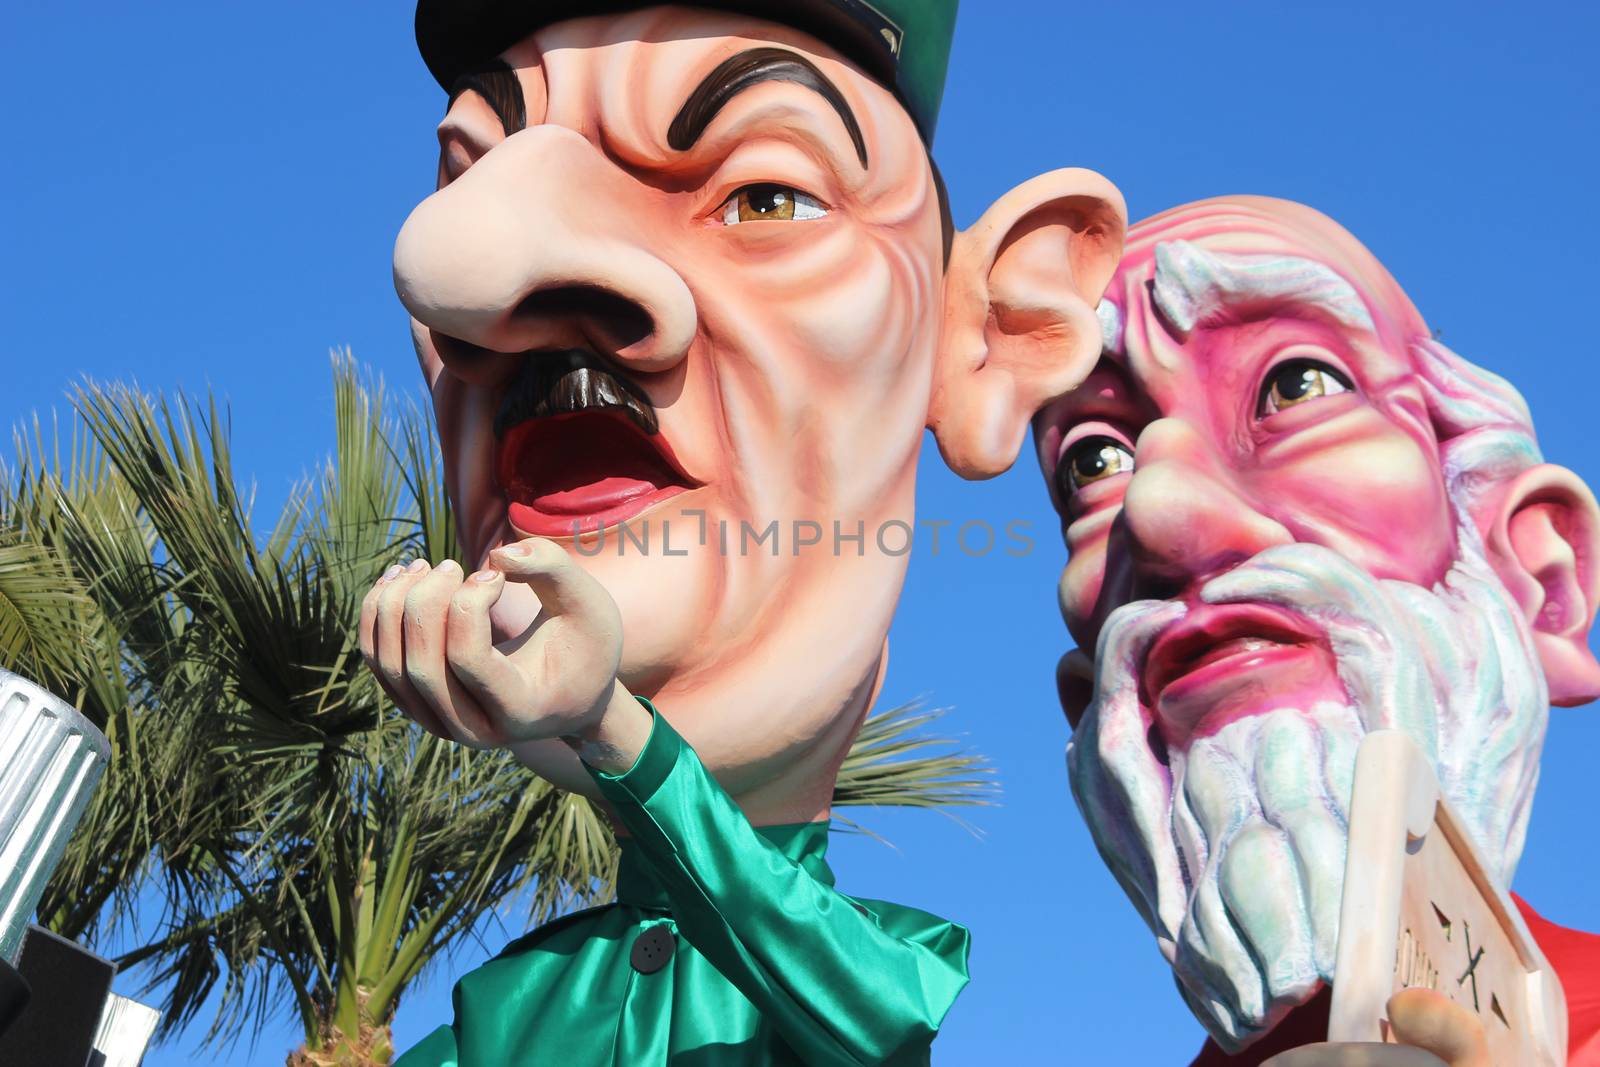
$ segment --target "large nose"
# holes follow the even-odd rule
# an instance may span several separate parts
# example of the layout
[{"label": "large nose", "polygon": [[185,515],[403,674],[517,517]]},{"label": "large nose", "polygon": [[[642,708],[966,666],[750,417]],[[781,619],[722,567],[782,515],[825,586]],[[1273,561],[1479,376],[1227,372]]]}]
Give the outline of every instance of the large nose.
[{"label": "large nose", "polygon": [[682,277],[648,249],[645,237],[659,221],[650,217],[653,192],[620,170],[584,137],[563,127],[541,126],[518,132],[487,153],[464,174],[417,206],[402,228],[394,250],[395,285],[402,301],[416,319],[432,330],[446,364],[482,362],[484,351],[508,353],[557,348],[590,347],[640,370],[662,370],[684,357],[696,330],[695,304]]},{"label": "large nose", "polygon": [[1137,596],[1169,597],[1195,581],[1238,564],[1269,547],[1293,541],[1291,531],[1257,508],[1212,445],[1187,421],[1170,417],[1151,422],[1140,435],[1136,447],[1137,466],[1125,492],[1122,509],[1131,551]]}]

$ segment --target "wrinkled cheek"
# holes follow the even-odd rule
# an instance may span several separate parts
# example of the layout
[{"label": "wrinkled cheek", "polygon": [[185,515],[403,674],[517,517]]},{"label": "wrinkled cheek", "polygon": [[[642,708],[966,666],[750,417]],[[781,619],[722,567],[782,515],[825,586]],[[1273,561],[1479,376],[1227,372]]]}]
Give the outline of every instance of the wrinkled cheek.
[{"label": "wrinkled cheek", "polygon": [[1103,545],[1097,544],[1083,549],[1073,554],[1063,571],[1058,588],[1058,593],[1061,611],[1069,631],[1081,648],[1091,641],[1098,616],[1096,608],[1104,586],[1105,572],[1105,554]]},{"label": "wrinkled cheek", "polygon": [[851,256],[827,276],[816,278],[802,309],[807,313],[793,318],[801,343],[821,360],[842,370],[865,371],[870,365],[861,361],[874,354],[886,363],[890,354],[904,351],[907,346],[906,328],[921,318],[922,302],[902,272],[896,272],[874,248],[862,247],[859,255]]},{"label": "wrinkled cheek", "polygon": [[1377,578],[1401,580],[1428,587],[1441,578],[1456,556],[1455,524],[1441,473],[1434,460],[1410,437],[1397,430],[1339,448],[1297,478],[1320,503],[1314,511],[1326,525],[1321,537],[1303,539],[1322,540]]},{"label": "wrinkled cheek", "polygon": [[804,380],[775,400],[792,405],[796,435],[788,445],[796,457],[813,457],[800,479],[848,515],[869,512],[889,487],[908,477],[926,420],[934,333],[931,314],[933,278],[906,248],[843,228],[801,254],[779,290],[783,293],[782,346],[793,353]]},{"label": "wrinkled cheek", "polygon": [[754,257],[741,267],[740,287],[747,290],[751,300],[777,314],[789,339],[804,349],[820,378],[859,383],[871,374],[888,381],[899,373],[915,332],[926,321],[938,280],[937,267],[898,233],[880,234],[861,226],[820,224],[815,238],[774,249],[770,256]]},{"label": "wrinkled cheek", "polygon": [[1120,521],[1123,512],[1108,499],[1091,514],[1080,518],[1069,526],[1066,533],[1068,560],[1058,587],[1060,607],[1069,631],[1080,647],[1092,653],[1102,625],[1109,614],[1135,596],[1132,568],[1126,532]]},{"label": "wrinkled cheek", "polygon": [[504,516],[504,503],[492,469],[492,440],[480,431],[493,422],[494,401],[485,390],[471,388],[450,374],[441,374],[433,384],[432,396],[439,437],[445,485],[454,512],[462,558],[469,567],[481,566],[497,539]]},{"label": "wrinkled cheek", "polygon": [[434,389],[443,370],[443,364],[433,344],[428,330],[423,324],[414,318],[410,318],[409,322],[413,347],[426,384],[430,390]]},{"label": "wrinkled cheek", "polygon": [[936,317],[929,313],[933,301],[932,280],[904,247],[863,241],[864,251],[852,278],[841,279],[835,299],[848,311],[831,324],[823,324],[816,343],[831,346],[832,357],[823,369],[837,368],[841,412],[853,409],[853,417],[842,421],[833,448],[845,472],[855,471],[856,487],[866,495],[855,504],[869,508],[878,489],[900,484],[908,491],[928,414]]}]

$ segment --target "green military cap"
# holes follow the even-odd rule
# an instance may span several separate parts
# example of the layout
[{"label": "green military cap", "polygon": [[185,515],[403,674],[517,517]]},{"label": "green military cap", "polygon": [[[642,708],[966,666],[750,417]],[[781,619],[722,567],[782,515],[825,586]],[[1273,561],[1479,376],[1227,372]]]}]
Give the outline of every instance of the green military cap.
[{"label": "green military cap", "polygon": [[[897,94],[927,144],[932,141],[948,67],[958,0],[694,0],[693,5],[741,12],[798,28],[832,45]],[[648,2],[617,0],[418,0],[415,23],[420,52],[434,77],[448,90],[462,74],[477,70],[528,34],[544,26],[567,19],[651,6]]]}]

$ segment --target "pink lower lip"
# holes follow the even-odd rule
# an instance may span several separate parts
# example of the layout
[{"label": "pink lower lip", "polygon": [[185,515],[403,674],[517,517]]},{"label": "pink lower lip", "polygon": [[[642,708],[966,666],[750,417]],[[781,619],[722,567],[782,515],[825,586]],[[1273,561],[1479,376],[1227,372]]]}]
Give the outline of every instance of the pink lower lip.
[{"label": "pink lower lip", "polygon": [[1231,722],[1281,706],[1311,707],[1316,701],[1337,695],[1329,686],[1337,686],[1337,678],[1327,652],[1316,644],[1287,644],[1264,641],[1231,653],[1223,650],[1166,684],[1153,700],[1166,744],[1182,748],[1191,738],[1209,735]]},{"label": "pink lower lip", "polygon": [[1303,654],[1308,651],[1304,646],[1263,641],[1246,644],[1242,642],[1227,642],[1242,645],[1235,651],[1220,650],[1208,656],[1192,669],[1172,679],[1155,696],[1161,700],[1184,701],[1203,694],[1207,687],[1222,681],[1234,681],[1241,673],[1269,667],[1279,660]]},{"label": "pink lower lip", "polygon": [[554,538],[579,536],[615,527],[639,515],[648,509],[685,491],[686,487],[678,485],[659,487],[647,482],[617,478],[541,497],[527,503],[512,502],[508,503],[508,519],[515,530],[521,534]]}]

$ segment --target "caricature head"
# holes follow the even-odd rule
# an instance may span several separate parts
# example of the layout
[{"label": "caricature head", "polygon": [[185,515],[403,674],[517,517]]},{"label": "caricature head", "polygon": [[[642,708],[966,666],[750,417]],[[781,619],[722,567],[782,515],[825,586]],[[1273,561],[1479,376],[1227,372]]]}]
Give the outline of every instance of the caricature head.
[{"label": "caricature head", "polygon": [[[1033,411],[1092,365],[1099,339],[1092,308],[1115,266],[1123,231],[1121,198],[1105,179],[1081,170],[1045,174],[1008,194],[968,233],[953,237],[919,123],[931,132],[932,116],[845,42],[734,11],[591,3],[559,22],[530,16],[455,85],[441,135],[440,188],[414,211],[397,240],[394,271],[439,418],[449,484],[469,562],[530,533],[559,538],[617,600],[625,624],[623,683],[656,700],[754,819],[812,817],[826,809],[834,773],[874,691],[906,561],[903,552],[921,432],[932,426],[950,463],[967,476],[993,475],[1013,462]],[[539,605],[526,588],[510,588],[494,613],[497,629],[509,638],[535,621]],[[588,781],[559,744],[531,757],[557,783],[586,789]],[[946,49],[954,3],[922,6],[939,11]],[[789,14],[824,5],[772,5]],[[423,4],[447,20],[451,5]]]},{"label": "caricature head", "polygon": [[1586,643],[1600,593],[1600,514],[1588,489],[1569,471],[1542,463],[1525,403],[1509,384],[1439,345],[1391,275],[1344,229],[1307,207],[1258,197],[1188,204],[1138,224],[1101,309],[1106,355],[1084,383],[1039,414],[1035,434],[1071,554],[1060,584],[1061,609],[1081,650],[1062,659],[1061,700],[1075,727],[1068,758],[1074,792],[1105,860],[1154,931],[1189,1005],[1226,1048],[1248,1044],[1332,976],[1355,748],[1367,730],[1407,730],[1435,760],[1443,788],[1506,883],[1522,849],[1549,704],[1578,704],[1600,695],[1600,669]]}]

